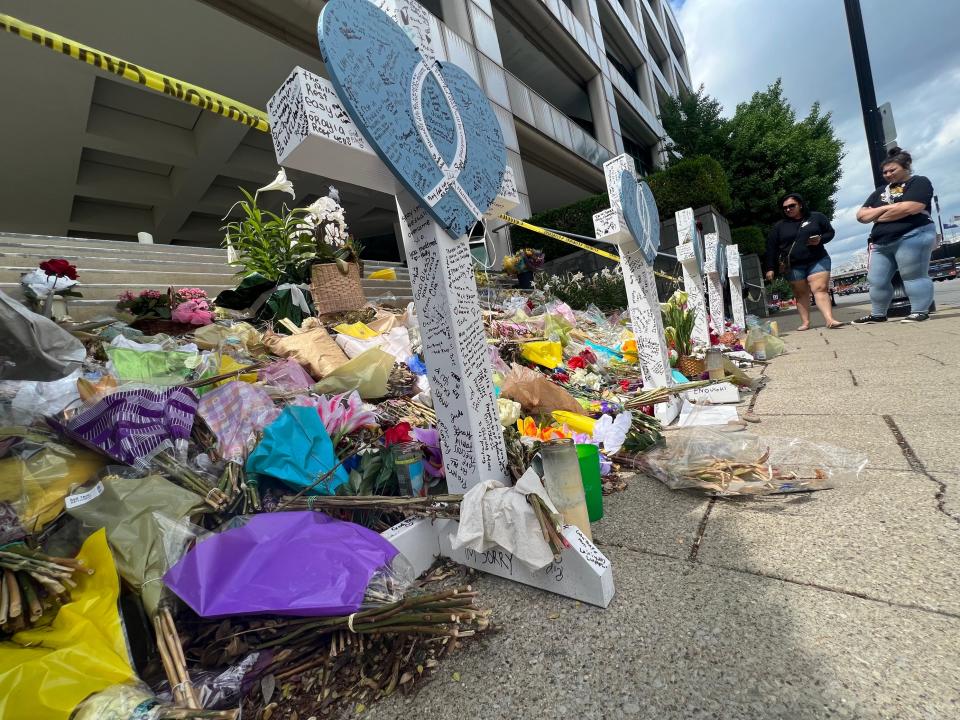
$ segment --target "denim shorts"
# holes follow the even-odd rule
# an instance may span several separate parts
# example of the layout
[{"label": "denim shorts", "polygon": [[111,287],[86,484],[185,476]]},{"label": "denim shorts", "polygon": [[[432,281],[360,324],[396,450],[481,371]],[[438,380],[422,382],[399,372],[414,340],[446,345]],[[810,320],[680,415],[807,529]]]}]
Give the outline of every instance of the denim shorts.
[{"label": "denim shorts", "polygon": [[825,255],[824,257],[811,263],[805,264],[792,264],[787,279],[792,282],[804,280],[814,274],[830,271],[832,266],[829,255]]}]

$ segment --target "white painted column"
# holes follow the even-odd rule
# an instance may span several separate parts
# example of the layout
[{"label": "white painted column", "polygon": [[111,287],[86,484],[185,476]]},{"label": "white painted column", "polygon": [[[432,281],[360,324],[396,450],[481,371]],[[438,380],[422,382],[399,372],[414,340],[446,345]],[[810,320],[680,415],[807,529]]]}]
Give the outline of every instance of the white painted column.
[{"label": "white painted column", "polygon": [[[627,171],[636,179],[635,160],[624,154],[607,161],[604,168],[611,208],[593,215],[596,239],[617,244],[627,293],[629,311],[637,344],[639,361],[646,388],[672,386],[673,382],[653,268],[647,261],[640,248],[644,240],[632,234],[624,216],[621,189],[622,172]],[[672,400],[655,406],[657,417],[666,425],[679,414],[679,401]],[[655,218],[656,224],[655,232],[659,234],[659,219]],[[655,244],[659,246],[659,235]]]},{"label": "white painted column", "polygon": [[706,276],[710,318],[716,333],[722,335],[725,319],[725,308],[723,296],[723,279],[720,273],[724,270],[726,257],[717,233],[706,233],[705,238]]},{"label": "white painted column", "polygon": [[742,284],[742,274],[739,250],[737,245],[730,245],[726,247],[728,279],[730,290],[732,317],[734,324],[745,330],[745,309],[743,301]]},{"label": "white painted column", "polygon": [[695,224],[693,208],[676,211],[675,216],[678,235],[677,258],[682,267],[685,291],[688,295],[688,308],[694,312],[694,326],[692,336],[693,342],[709,346],[709,333],[705,292],[703,280],[703,247]]}]

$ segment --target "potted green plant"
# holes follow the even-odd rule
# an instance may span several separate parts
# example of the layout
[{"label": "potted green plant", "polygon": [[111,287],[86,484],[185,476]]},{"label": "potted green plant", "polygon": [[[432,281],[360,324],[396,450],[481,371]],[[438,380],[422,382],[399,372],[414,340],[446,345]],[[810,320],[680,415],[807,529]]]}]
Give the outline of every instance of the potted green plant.
[{"label": "potted green plant", "polygon": [[320,198],[306,208],[305,222],[312,230],[312,237],[314,256],[310,261],[311,290],[316,310],[319,315],[360,309],[366,302],[361,283],[362,265],[360,258],[360,246],[348,232],[343,210],[335,189],[331,188],[331,192],[326,196]]},{"label": "potted green plant", "polygon": [[241,217],[226,224],[224,241],[232,264],[240,265],[246,275],[254,274],[279,285],[309,277],[316,313],[321,314],[358,309],[365,304],[360,278],[359,246],[348,233],[344,215],[335,190],[307,207],[289,209],[284,204],[280,215],[260,208],[257,203],[260,192],[277,191],[288,192],[295,198],[293,186],[282,168],[273,182],[259,189],[253,195],[241,188],[244,199],[235,204],[243,212]]},{"label": "potted green plant", "polygon": [[692,343],[692,335],[695,321],[693,311],[687,308],[688,293],[677,290],[666,303],[661,304],[664,328],[664,334],[669,344],[677,353],[676,367],[687,378],[696,379],[706,370],[705,355]]}]

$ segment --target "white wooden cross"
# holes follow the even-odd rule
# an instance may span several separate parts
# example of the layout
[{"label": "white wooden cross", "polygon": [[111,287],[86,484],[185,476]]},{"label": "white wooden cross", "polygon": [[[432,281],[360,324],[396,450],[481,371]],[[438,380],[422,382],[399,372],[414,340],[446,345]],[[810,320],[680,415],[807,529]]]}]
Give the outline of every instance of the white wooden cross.
[{"label": "white wooden cross", "polygon": [[678,235],[677,258],[682,267],[685,291],[688,296],[688,307],[694,314],[694,325],[691,337],[694,343],[710,346],[705,293],[703,281],[703,250],[702,241],[696,228],[693,209],[688,207],[675,213],[676,225]]},{"label": "white wooden cross", "polygon": [[723,284],[726,279],[725,274],[726,257],[724,247],[720,242],[718,233],[708,233],[704,236],[705,250],[705,268],[709,305],[709,313],[715,332],[719,335],[723,333],[725,318],[725,308],[723,294]]},{"label": "white wooden cross", "polygon": [[731,301],[733,323],[741,329],[745,329],[745,310],[743,301],[742,284],[741,264],[739,250],[737,245],[727,245],[726,250],[728,277]]},{"label": "white wooden cross", "polygon": [[[296,67],[267,105],[277,158],[281,165],[395,195],[436,415],[449,491],[460,494],[490,478],[509,484],[502,428],[493,391],[492,377],[467,235],[454,238],[402,186],[359,131],[338,96],[332,82]],[[419,575],[439,556],[443,554],[469,566],[606,607],[613,595],[612,567],[607,559],[575,528],[564,528],[572,546],[563,552],[559,575],[566,580],[546,583],[552,568],[533,573],[520,569],[504,573],[479,554],[455,556],[449,539],[457,533],[456,521],[438,522],[425,519],[404,522],[384,533],[411,561]],[[415,0],[376,0],[375,4],[404,29],[428,64],[441,45],[438,38],[432,38],[428,12]],[[498,196],[484,213],[505,212],[519,204],[512,173],[506,172]]]},{"label": "white wooden cross", "polygon": [[[624,172],[628,173],[636,185],[636,167],[632,157],[622,154],[604,163],[604,170],[611,207],[594,215],[593,219],[596,239],[617,245],[627,293],[628,307],[637,343],[639,361],[645,385],[649,388],[670,386],[674,384],[664,332],[654,272],[644,253],[644,246],[649,247],[652,242],[654,257],[659,243],[659,219],[656,215],[656,207],[652,207],[653,217],[648,216],[644,227],[658,234],[656,238],[638,237],[631,232],[624,214],[624,200],[622,193]],[[678,417],[681,402],[676,397],[669,402],[655,405],[655,413],[665,426]],[[632,188],[628,186],[628,192],[638,192],[639,186]]]}]

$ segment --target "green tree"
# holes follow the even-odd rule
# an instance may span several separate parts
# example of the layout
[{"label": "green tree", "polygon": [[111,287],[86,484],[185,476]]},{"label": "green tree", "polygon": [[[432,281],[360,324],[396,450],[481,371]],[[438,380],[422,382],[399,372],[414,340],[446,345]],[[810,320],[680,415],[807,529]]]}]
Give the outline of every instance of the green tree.
[{"label": "green tree", "polygon": [[766,250],[766,237],[763,229],[757,226],[749,226],[745,227],[731,229],[731,236],[732,244],[737,245],[741,255],[754,254],[758,254],[762,260]]},{"label": "green tree", "polygon": [[739,104],[732,118],[725,120],[718,115],[722,110],[718,101],[707,95],[702,86],[695,95],[680,100],[672,99],[665,104],[661,118],[665,129],[673,142],[669,147],[673,155],[705,154],[716,159],[724,168],[730,187],[732,202],[728,217],[734,226],[757,225],[767,227],[781,217],[778,204],[781,197],[791,191],[803,194],[810,207],[831,216],[835,209],[834,197],[841,177],[842,143],[835,135],[830,113],[822,113],[819,104],[815,103],[806,117],[799,121],[794,110],[784,96],[782,82],[779,78],[765,90],[756,92],[749,101]]},{"label": "green tree", "polygon": [[666,147],[671,163],[676,162],[680,157],[711,156],[718,160],[722,159],[729,135],[728,122],[721,114],[723,109],[720,103],[706,93],[704,85],[701,85],[695,93],[677,97],[671,96],[661,104],[660,119],[669,137]]},{"label": "green tree", "polygon": [[830,113],[822,114],[818,102],[813,105],[807,117],[798,122],[794,111],[783,94],[782,81],[778,79],[764,91],[754,93],[750,101],[739,104],[730,123],[729,143],[723,163],[731,186],[733,205],[729,218],[734,225],[771,224],[780,218],[779,201],[786,193],[797,192],[803,195],[810,207],[831,217],[835,209],[834,197],[841,175],[842,143],[834,134]]},{"label": "green tree", "polygon": [[732,203],[729,185],[723,169],[719,163],[711,157],[705,156],[693,157],[689,156],[673,163],[666,169],[648,176],[646,179],[653,193],[661,218],[671,219],[677,211],[689,207],[696,208],[711,204],[724,214],[731,208]]}]

